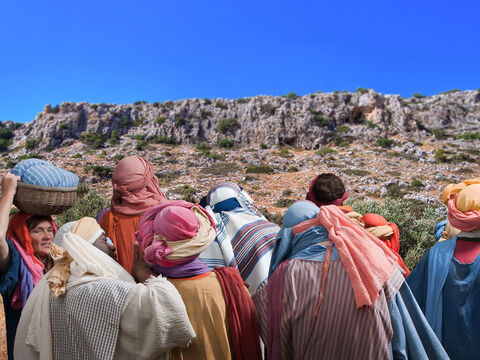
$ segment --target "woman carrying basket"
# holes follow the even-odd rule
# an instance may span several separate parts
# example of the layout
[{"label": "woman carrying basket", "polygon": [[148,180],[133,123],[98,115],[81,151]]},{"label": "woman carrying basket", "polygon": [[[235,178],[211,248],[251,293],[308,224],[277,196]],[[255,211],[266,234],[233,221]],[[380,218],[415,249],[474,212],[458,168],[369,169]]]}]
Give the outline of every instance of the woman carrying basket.
[{"label": "woman carrying basket", "polygon": [[9,220],[9,214],[20,177],[7,172],[2,181],[2,195],[0,202],[0,289],[3,299],[6,322],[8,355],[9,359],[13,359],[13,347],[15,334],[22,310],[33,288],[47,271],[53,266],[53,262],[58,250],[53,243],[54,236],[57,228],[55,223],[50,216],[32,215],[19,211]]}]

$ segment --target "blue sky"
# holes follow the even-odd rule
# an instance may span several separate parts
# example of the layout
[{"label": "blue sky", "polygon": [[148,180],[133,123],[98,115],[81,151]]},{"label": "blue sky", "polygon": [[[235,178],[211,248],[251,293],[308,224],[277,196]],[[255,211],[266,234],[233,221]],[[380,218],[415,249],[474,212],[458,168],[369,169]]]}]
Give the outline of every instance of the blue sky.
[{"label": "blue sky", "polygon": [[3,0],[0,4],[0,120],[31,121],[44,105],[72,101],[128,103],[143,99],[150,102],[197,97],[237,98],[263,94],[280,95],[292,92],[302,95],[318,91],[353,90],[359,87],[372,88],[381,93],[392,93],[408,97],[417,92],[428,95],[456,88],[463,90],[480,88],[480,3],[476,1],[319,1],[248,0],[238,1],[94,0],[69,1],[47,0]]}]

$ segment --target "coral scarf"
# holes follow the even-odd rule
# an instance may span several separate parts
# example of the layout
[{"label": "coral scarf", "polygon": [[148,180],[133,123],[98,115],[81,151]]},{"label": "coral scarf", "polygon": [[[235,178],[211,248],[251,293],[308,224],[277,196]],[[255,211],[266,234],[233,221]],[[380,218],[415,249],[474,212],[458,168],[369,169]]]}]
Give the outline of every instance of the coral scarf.
[{"label": "coral scarf", "polygon": [[382,241],[361,227],[356,224],[336,206],[331,205],[329,206],[322,206],[319,213],[316,218],[304,222],[297,225],[293,228],[293,233],[299,233],[313,226],[321,225],[325,227],[329,234],[329,239],[333,241],[350,280],[354,292],[357,308],[365,305],[371,306],[379,296],[379,292],[387,280],[392,276],[395,264],[398,260],[398,256],[391,251]]},{"label": "coral scarf", "polygon": [[244,286],[243,280],[237,270],[233,267],[222,268],[218,267],[214,269],[222,288],[225,300],[227,310],[229,333],[232,344],[233,358],[237,360],[249,360],[262,359],[259,337],[259,333],[254,304]]}]

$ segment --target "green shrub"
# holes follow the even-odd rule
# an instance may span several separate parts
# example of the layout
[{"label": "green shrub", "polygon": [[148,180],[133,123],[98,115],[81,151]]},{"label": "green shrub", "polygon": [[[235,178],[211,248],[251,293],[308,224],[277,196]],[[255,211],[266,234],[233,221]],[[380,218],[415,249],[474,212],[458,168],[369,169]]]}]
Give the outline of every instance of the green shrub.
[{"label": "green shrub", "polygon": [[173,138],[165,136],[166,135],[159,135],[155,140],[156,143],[167,144],[175,144],[175,140]]},{"label": "green shrub", "polygon": [[287,189],[282,192],[282,196],[289,196],[293,194],[293,191],[289,189]]},{"label": "green shrub", "polygon": [[224,148],[233,148],[235,143],[236,142],[232,139],[224,138],[220,139],[219,139],[217,143],[218,146]]},{"label": "green shrub", "polygon": [[437,149],[434,156],[435,160],[441,163],[445,163],[448,162],[448,159],[443,149]]},{"label": "green shrub", "polygon": [[204,109],[201,109],[200,112],[200,116],[202,119],[206,119],[213,114],[209,111]]},{"label": "green shrub", "polygon": [[143,100],[139,101],[134,102],[135,107],[136,106],[144,104],[148,103],[147,102]]},{"label": "green shrub", "polygon": [[354,210],[362,214],[369,212],[379,214],[385,217],[387,221],[395,223],[399,227],[400,235],[400,254],[411,271],[427,250],[435,244],[434,231],[436,222],[443,220],[436,212],[434,207],[412,200],[404,200],[386,199],[382,204],[372,201],[355,199],[347,202],[352,206]]},{"label": "green shrub", "polygon": [[295,201],[294,199],[282,198],[278,200],[277,200],[275,204],[276,207],[287,208],[291,206]]},{"label": "green shrub", "polygon": [[378,138],[376,142],[376,145],[379,146],[383,148],[390,148],[395,143],[393,139],[391,139],[380,137],[382,138]]},{"label": "green shrub", "polygon": [[287,148],[283,148],[283,147],[279,150],[278,154],[279,156],[287,158],[292,157],[292,156]]},{"label": "green shrub", "polygon": [[236,119],[229,118],[225,118],[220,120],[216,127],[216,130],[224,134],[225,134],[229,132],[233,132],[238,129],[240,125]]},{"label": "green shrub", "polygon": [[425,96],[420,93],[415,93],[414,92],[413,97],[417,99],[424,98]]},{"label": "green shrub", "polygon": [[335,135],[333,139],[334,144],[337,146],[341,147],[345,147],[349,146],[349,144],[343,137],[336,135]]},{"label": "green shrub", "polygon": [[75,153],[77,154],[72,155],[72,158],[77,159],[79,159],[83,157],[84,156],[80,153]]},{"label": "green shrub", "polygon": [[38,140],[40,139],[27,139],[24,146],[26,150],[31,150],[35,148],[40,141]]},{"label": "green shrub", "polygon": [[173,194],[174,193],[182,195],[182,199],[186,201],[194,203],[196,202],[195,195],[197,191],[196,189],[186,184],[185,184],[180,187],[173,190]]},{"label": "green shrub", "polygon": [[165,118],[163,117],[158,117],[155,119],[155,123],[159,125],[163,124],[165,122]]},{"label": "green shrub", "polygon": [[247,174],[251,173],[254,174],[258,174],[262,173],[267,174],[272,174],[274,173],[274,169],[268,165],[248,165],[246,171]]},{"label": "green shrub", "polygon": [[177,126],[178,127],[186,125],[189,122],[183,116],[177,115],[175,118],[175,122],[174,120],[175,126]]},{"label": "green shrub", "polygon": [[413,179],[410,183],[410,184],[412,187],[419,188],[423,186],[422,182],[421,181],[417,179]]},{"label": "green shrub", "polygon": [[299,171],[297,167],[295,166],[291,166],[286,170],[289,172],[297,172]]},{"label": "green shrub", "polygon": [[14,130],[15,130],[23,126],[23,125],[24,124],[15,122],[14,125]]},{"label": "green shrub", "polygon": [[269,147],[264,143],[262,143],[259,145],[261,149],[266,149]]},{"label": "green shrub", "polygon": [[103,134],[97,133],[83,133],[82,136],[83,142],[88,145],[94,148],[102,148],[104,144],[105,140],[102,135]]},{"label": "green shrub", "polygon": [[46,113],[53,114],[55,114],[59,113],[60,109],[59,105],[57,105],[54,107],[52,108],[49,104],[46,109]]},{"label": "green shrub", "polygon": [[365,94],[369,92],[369,89],[360,87],[359,89],[358,87],[355,91],[355,93]]},{"label": "green shrub", "polygon": [[102,195],[100,195],[94,190],[89,190],[85,195],[78,198],[74,206],[63,213],[57,216],[55,220],[59,227],[64,224],[71,221],[76,221],[83,217],[87,216],[94,217],[102,210],[110,206],[110,199],[109,199]]},{"label": "green shrub", "polygon": [[94,175],[99,177],[103,179],[109,179],[111,178],[113,173],[113,169],[110,167],[108,167],[100,165],[91,165],[90,167],[93,171]]},{"label": "green shrub", "polygon": [[323,156],[332,153],[336,153],[337,151],[333,149],[329,148],[331,147],[325,147],[327,148],[323,148],[316,151],[315,154],[318,155]]},{"label": "green shrub", "polygon": [[329,125],[330,121],[331,120],[318,114],[314,116],[313,120],[315,124],[315,125],[319,126],[326,127]]},{"label": "green shrub", "polygon": [[369,120],[367,120],[366,119],[365,124],[368,128],[373,129],[377,127],[377,125],[373,122]]},{"label": "green shrub", "polygon": [[265,103],[267,104],[263,104],[260,106],[260,110],[263,114],[270,115],[274,115],[276,110],[275,106],[269,103]]},{"label": "green shrub", "polygon": [[344,125],[337,127],[335,130],[335,132],[337,135],[346,133],[350,131],[351,129],[351,128],[345,125]]},{"label": "green shrub", "polygon": [[111,159],[117,162],[121,160],[126,156],[122,154],[115,154]]},{"label": "green shrub", "polygon": [[286,98],[291,99],[295,99],[299,97],[295,92],[291,92],[286,95],[285,96]]},{"label": "green shrub", "polygon": [[37,153],[34,152],[27,155],[21,155],[17,157],[17,161],[21,161],[26,159],[30,159],[34,158],[39,159],[43,159],[43,156]]},{"label": "green shrub", "polygon": [[117,134],[117,130],[112,130],[110,137],[107,140],[108,143],[112,145],[115,145],[119,143],[120,139],[120,138]]},{"label": "green shrub", "polygon": [[155,102],[152,104],[154,108],[159,108],[160,107],[160,103],[159,102]]},{"label": "green shrub", "polygon": [[59,130],[66,130],[68,127],[69,126],[65,123],[61,123],[59,126]]},{"label": "green shrub", "polygon": [[212,104],[212,101],[208,98],[206,98],[202,101],[204,101],[204,105],[208,105]]},{"label": "green shrub", "polygon": [[90,104],[90,108],[94,110],[97,110],[98,106],[97,104]]},{"label": "green shrub", "polygon": [[82,197],[87,194],[90,190],[90,186],[86,183],[82,181],[80,181],[77,188],[77,195],[78,197]]},{"label": "green shrub", "polygon": [[200,152],[205,152],[210,150],[213,148],[206,142],[201,142],[196,145],[196,150]]},{"label": "green shrub", "polygon": [[477,132],[472,132],[470,133],[460,134],[455,136],[455,139],[459,140],[462,139],[469,141],[472,141],[480,139],[480,134]]},{"label": "green shrub", "polygon": [[0,129],[0,139],[8,140],[13,138],[13,134],[11,130],[7,127],[4,127]]},{"label": "green shrub", "polygon": [[216,101],[215,106],[217,108],[223,109],[227,109],[229,107],[226,104],[221,101]]},{"label": "green shrub", "polygon": [[135,146],[135,150],[139,151],[143,151],[147,145],[147,142],[144,140],[137,140],[137,142]]},{"label": "green shrub", "polygon": [[281,214],[273,213],[269,212],[267,208],[261,208],[260,211],[269,222],[275,223],[280,226],[282,226],[283,219],[283,215]]},{"label": "green shrub", "polygon": [[366,170],[358,169],[347,169],[343,170],[343,172],[348,175],[362,176],[366,176],[370,174],[370,172]]},{"label": "green shrub", "polygon": [[446,133],[444,129],[442,128],[434,128],[433,130],[432,128],[433,135],[434,135],[436,139],[444,139],[446,137]]},{"label": "green shrub", "polygon": [[132,126],[133,124],[133,122],[129,117],[125,116],[124,115],[119,125],[122,128],[128,128]]},{"label": "green shrub", "polygon": [[444,92],[440,92],[439,94],[447,94],[459,92],[462,90],[458,89],[451,89],[453,90],[449,90]]},{"label": "green shrub", "polygon": [[136,134],[135,136],[134,134],[134,139],[138,141],[145,140],[145,136],[146,138],[145,134]]},{"label": "green shrub", "polygon": [[164,106],[167,108],[172,108],[174,107],[174,103],[170,100],[169,100],[165,102],[164,101]]},{"label": "green shrub", "polygon": [[250,102],[250,98],[240,98],[236,100],[238,102],[236,103],[242,104]]}]

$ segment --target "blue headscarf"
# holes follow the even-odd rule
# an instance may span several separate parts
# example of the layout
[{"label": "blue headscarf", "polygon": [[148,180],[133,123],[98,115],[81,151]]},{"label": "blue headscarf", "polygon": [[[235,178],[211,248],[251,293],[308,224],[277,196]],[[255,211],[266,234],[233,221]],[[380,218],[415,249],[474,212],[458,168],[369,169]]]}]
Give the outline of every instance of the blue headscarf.
[{"label": "blue headscarf", "polygon": [[275,248],[273,253],[269,271],[269,277],[282,261],[293,258],[300,259],[305,259],[325,251],[325,247],[316,244],[328,239],[328,232],[323,226],[315,226],[299,234],[293,236],[292,230],[294,226],[302,222],[315,218],[320,210],[314,203],[304,200],[300,200],[291,205],[285,214],[283,221],[283,226],[277,236]]}]

